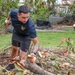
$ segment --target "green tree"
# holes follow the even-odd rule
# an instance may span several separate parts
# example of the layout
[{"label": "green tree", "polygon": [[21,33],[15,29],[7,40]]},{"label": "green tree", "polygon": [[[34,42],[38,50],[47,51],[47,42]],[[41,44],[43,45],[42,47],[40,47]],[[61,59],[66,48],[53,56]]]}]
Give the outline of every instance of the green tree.
[{"label": "green tree", "polygon": [[75,13],[75,0],[74,0],[72,5],[69,6],[70,10],[74,15]]},{"label": "green tree", "polygon": [[0,0],[0,26],[1,28],[4,27],[4,22],[6,18],[8,13],[11,9],[18,8],[18,6],[19,0]]},{"label": "green tree", "polygon": [[55,5],[56,0],[47,0],[46,2],[42,0],[25,0],[24,4],[27,5],[33,9],[33,13],[32,11],[31,16],[35,23],[37,18],[38,19],[47,20],[48,16],[50,15],[53,10],[52,10],[54,7],[54,3]]}]

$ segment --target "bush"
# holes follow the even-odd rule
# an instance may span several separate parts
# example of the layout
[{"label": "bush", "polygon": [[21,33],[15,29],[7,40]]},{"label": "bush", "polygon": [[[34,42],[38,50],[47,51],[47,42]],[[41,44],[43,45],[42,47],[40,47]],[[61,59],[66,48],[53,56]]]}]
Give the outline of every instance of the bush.
[{"label": "bush", "polygon": [[4,28],[5,24],[4,26],[4,22],[8,14],[8,13],[11,9],[18,8],[18,0],[13,0],[6,2],[8,1],[2,0],[0,2],[0,28]]},{"label": "bush", "polygon": [[65,14],[64,21],[70,23],[74,23],[75,21],[75,15],[73,15],[67,14],[66,16]]}]

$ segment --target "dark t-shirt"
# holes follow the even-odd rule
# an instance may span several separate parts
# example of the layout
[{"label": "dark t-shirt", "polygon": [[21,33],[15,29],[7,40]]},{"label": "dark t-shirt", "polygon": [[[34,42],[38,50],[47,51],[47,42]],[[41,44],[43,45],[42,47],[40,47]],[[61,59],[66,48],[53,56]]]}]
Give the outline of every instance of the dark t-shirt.
[{"label": "dark t-shirt", "polygon": [[27,22],[25,24],[18,20],[17,13],[18,13],[18,9],[13,9],[15,10],[11,10],[10,14],[11,20],[13,27],[14,27],[13,32],[14,33],[19,36],[26,37],[26,36],[30,36],[30,38],[34,38],[37,37],[35,27],[33,21],[29,18]]}]

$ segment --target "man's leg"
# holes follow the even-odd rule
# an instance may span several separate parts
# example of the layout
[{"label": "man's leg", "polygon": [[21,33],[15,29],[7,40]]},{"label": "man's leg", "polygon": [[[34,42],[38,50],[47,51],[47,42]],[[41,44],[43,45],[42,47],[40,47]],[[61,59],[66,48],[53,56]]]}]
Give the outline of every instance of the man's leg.
[{"label": "man's leg", "polygon": [[28,38],[26,38],[22,41],[20,43],[20,49],[21,47],[20,52],[20,63],[23,65],[27,58],[28,54],[29,47],[30,47],[31,40],[28,36]]},{"label": "man's leg", "polygon": [[13,46],[12,45],[12,50],[10,60],[8,66],[5,68],[8,70],[14,69],[15,68],[14,63],[14,61],[13,61],[16,56],[18,55],[19,47]]},{"label": "man's leg", "polygon": [[28,52],[23,52],[25,51],[20,50],[20,63],[23,65],[27,58],[28,54]]},{"label": "man's leg", "polygon": [[20,47],[20,43],[17,39],[19,38],[14,34],[12,36],[12,51],[9,63],[7,67],[5,68],[8,70],[14,69],[15,68],[13,59],[18,55],[19,47]]},{"label": "man's leg", "polygon": [[13,60],[14,60],[17,55],[18,57],[19,47],[13,46],[12,47],[12,51],[10,60],[9,64],[13,64],[14,63]]}]

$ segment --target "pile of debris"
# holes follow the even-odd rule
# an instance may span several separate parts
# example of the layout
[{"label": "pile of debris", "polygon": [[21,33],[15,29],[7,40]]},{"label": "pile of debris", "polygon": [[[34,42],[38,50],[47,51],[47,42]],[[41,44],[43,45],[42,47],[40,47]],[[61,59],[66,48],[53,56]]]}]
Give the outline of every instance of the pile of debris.
[{"label": "pile of debris", "polygon": [[[39,49],[37,55],[36,54],[37,59],[35,63],[45,71],[52,73],[52,74],[49,75],[75,75],[75,53],[71,52],[72,53],[68,53],[68,51],[62,48],[57,50],[55,49]],[[3,71],[2,73],[2,70],[6,65],[7,65],[10,58],[9,59],[10,55],[9,51],[10,52],[11,51],[7,50],[5,51],[3,52],[5,53],[1,53],[0,56],[0,66],[1,64],[0,69],[0,75],[4,75]],[[11,74],[5,74],[6,75],[37,75],[34,73],[27,69],[22,70],[18,65],[15,65],[17,70],[9,71],[7,72],[9,73],[10,71]],[[46,74],[44,75],[48,75],[50,74]],[[38,75],[39,75],[41,74],[36,74]],[[9,54],[7,54],[8,52]]]}]

